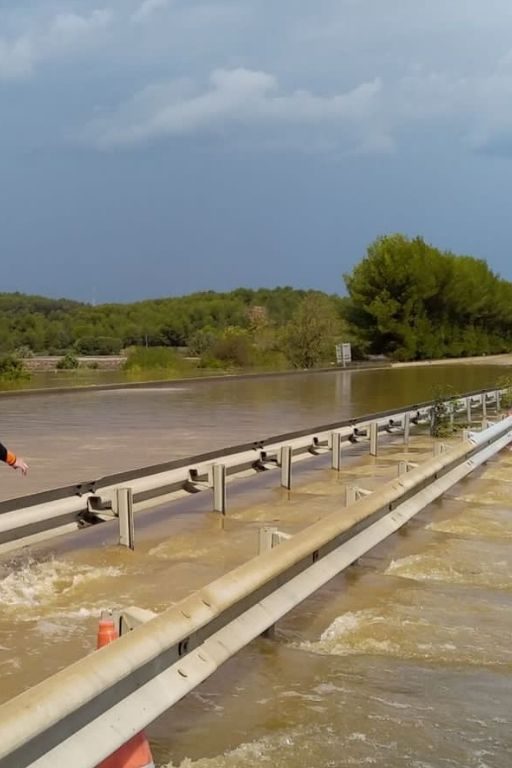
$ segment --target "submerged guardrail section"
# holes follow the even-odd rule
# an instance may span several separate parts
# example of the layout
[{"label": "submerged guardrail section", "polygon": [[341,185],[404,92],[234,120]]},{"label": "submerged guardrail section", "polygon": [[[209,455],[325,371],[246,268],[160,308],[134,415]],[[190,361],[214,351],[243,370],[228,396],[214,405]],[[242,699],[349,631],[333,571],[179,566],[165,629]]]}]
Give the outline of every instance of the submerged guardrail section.
[{"label": "submerged guardrail section", "polygon": [[[281,468],[281,486],[291,488],[292,460],[327,451],[331,452],[333,469],[341,469],[341,450],[362,439],[369,439],[369,452],[376,456],[379,433],[402,431],[407,444],[411,428],[420,421],[430,419],[434,400],[423,403],[293,432],[153,466],[117,474],[0,503],[0,545],[28,543],[31,536],[48,537],[119,517],[120,543],[133,548],[134,534],[133,508],[157,504],[160,498],[213,490],[213,510],[226,514],[226,479],[250,471],[258,472],[273,468]],[[453,415],[462,414],[470,425],[476,412],[485,420],[489,409],[499,412],[502,390],[491,389],[467,393],[453,402]]]},{"label": "submerged guardrail section", "polygon": [[333,513],[221,577],[112,643],[60,672],[0,707],[0,768],[54,768],[58,766],[93,768],[213,673],[235,653],[270,628],[289,611],[397,529],[452,486],[512,442],[512,415],[477,433],[471,433],[463,442],[395,479],[373,493]]}]

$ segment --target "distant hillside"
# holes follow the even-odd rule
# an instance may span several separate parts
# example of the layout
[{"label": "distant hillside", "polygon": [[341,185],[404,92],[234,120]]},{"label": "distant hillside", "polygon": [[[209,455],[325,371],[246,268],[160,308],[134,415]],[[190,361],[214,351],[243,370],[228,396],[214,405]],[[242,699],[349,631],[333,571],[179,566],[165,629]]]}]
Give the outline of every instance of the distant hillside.
[{"label": "distant hillside", "polygon": [[313,291],[296,290],[290,287],[254,290],[242,288],[228,293],[202,292],[179,297],[165,298],[122,304],[107,304],[96,306],[65,299],[57,299],[13,293],[0,293],[0,351],[9,352],[19,350],[28,354],[58,354],[71,349],[86,354],[117,354],[121,348],[134,345],[180,347],[193,345],[198,334],[218,334],[229,328],[256,329],[259,325],[278,329],[289,323],[300,304],[308,296],[323,296],[339,316],[343,299]]}]

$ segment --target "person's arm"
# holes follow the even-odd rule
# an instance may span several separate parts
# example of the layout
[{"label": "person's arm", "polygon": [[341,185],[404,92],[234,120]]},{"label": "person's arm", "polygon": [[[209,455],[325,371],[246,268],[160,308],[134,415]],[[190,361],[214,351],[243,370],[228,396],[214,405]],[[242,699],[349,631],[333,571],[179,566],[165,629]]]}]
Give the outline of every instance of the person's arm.
[{"label": "person's arm", "polygon": [[28,465],[20,458],[10,451],[0,442],[0,461],[4,462],[14,469],[20,469],[23,475],[26,475],[28,470]]}]

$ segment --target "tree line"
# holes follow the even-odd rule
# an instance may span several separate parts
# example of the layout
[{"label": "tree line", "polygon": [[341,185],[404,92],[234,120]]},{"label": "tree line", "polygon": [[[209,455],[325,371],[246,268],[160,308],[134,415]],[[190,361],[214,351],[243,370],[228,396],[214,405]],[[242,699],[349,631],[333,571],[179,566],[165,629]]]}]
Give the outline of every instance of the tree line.
[{"label": "tree line", "polygon": [[[335,343],[344,336],[343,301],[339,296],[284,287],[254,290],[242,288],[228,293],[204,292],[181,297],[166,298],[123,304],[106,304],[98,306],[64,300],[56,300],[20,294],[0,294],[0,353],[16,353],[21,357],[37,354],[60,355],[69,352],[80,355],[115,355],[129,347],[183,349],[190,355],[200,358],[205,367],[241,367],[282,368],[291,366],[310,367],[332,357]],[[162,356],[151,354],[142,359],[164,360]]]},{"label": "tree line", "polygon": [[13,293],[0,294],[0,353],[17,353],[19,357],[35,354],[117,354],[129,347],[149,350],[134,365],[164,359],[156,350],[184,349],[205,367],[309,368],[334,361],[335,343],[351,341],[356,359],[378,354],[398,361],[488,354],[509,351],[512,344],[512,284],[496,275],[483,260],[439,250],[418,237],[410,238],[397,234],[381,237],[370,245],[365,256],[345,277],[346,296],[283,287],[254,290],[242,288],[226,293],[209,292],[130,303],[94,306],[79,302]]}]

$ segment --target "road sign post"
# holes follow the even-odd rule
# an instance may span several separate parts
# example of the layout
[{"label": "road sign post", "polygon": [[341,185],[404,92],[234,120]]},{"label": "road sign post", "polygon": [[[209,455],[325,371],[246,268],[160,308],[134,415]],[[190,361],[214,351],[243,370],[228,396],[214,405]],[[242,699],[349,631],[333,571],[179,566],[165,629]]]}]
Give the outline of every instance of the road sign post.
[{"label": "road sign post", "polygon": [[342,343],[336,345],[336,363],[344,367],[352,362],[351,343]]}]

